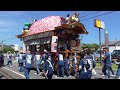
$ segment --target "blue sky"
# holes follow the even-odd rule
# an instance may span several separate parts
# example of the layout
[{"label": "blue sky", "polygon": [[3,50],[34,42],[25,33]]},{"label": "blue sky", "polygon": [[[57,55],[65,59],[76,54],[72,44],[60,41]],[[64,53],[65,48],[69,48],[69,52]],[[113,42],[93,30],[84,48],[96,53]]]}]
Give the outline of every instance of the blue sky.
[{"label": "blue sky", "polygon": [[[66,17],[68,13],[70,15],[74,13],[74,11],[0,11],[0,44],[3,39],[4,42],[2,43],[7,44],[19,44],[20,47],[22,44],[22,42],[18,39],[15,36],[22,33],[22,29],[24,25],[24,23],[29,22],[31,22],[31,20],[38,19],[38,20],[44,18],[48,16],[59,16]],[[90,19],[82,21],[80,22],[83,23],[85,25],[86,29],[89,33],[88,35],[83,35],[82,43],[99,43],[99,32],[98,28],[95,28],[94,25],[94,19],[98,19],[103,21],[105,22],[106,30],[108,31],[109,35],[109,40],[120,40],[120,31],[119,33],[120,27],[120,11],[116,11],[118,12],[115,12],[101,16],[100,16]],[[81,17],[97,11],[76,11],[80,14],[80,18]],[[102,12],[96,13],[79,19],[82,20],[91,17],[108,12],[110,11],[100,11]],[[102,43],[103,41],[104,43],[104,30],[101,30]]]}]

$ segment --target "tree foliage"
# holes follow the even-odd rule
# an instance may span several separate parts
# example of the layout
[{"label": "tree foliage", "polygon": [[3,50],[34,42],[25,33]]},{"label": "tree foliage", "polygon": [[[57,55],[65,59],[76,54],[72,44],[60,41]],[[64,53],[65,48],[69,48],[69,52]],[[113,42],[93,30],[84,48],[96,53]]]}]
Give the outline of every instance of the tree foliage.
[{"label": "tree foliage", "polygon": [[15,50],[11,47],[4,47],[3,49],[3,53],[7,53],[9,50],[12,54],[14,51]]},{"label": "tree foliage", "polygon": [[82,47],[83,51],[85,49],[94,50],[94,51],[98,50],[99,46],[100,45],[93,43],[95,44],[83,44]]}]

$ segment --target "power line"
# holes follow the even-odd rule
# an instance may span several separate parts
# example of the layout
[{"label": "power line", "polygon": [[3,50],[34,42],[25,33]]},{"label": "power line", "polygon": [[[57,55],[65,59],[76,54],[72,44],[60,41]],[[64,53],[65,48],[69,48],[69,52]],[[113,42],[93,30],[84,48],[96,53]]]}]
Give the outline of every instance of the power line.
[{"label": "power line", "polygon": [[110,12],[109,12],[102,14],[91,17],[81,20],[79,21],[84,21],[90,19],[100,16],[102,16],[108,14],[115,12],[116,11],[112,11]]},{"label": "power line", "polygon": [[100,13],[102,11],[96,11],[98,12],[94,12],[83,16],[80,16],[80,18],[86,17],[92,15],[96,13]]},{"label": "power line", "polygon": [[[113,11],[109,12],[98,15],[91,17],[81,20],[82,21],[83,21],[94,18],[95,17],[101,16],[115,12],[116,11]],[[94,14],[99,12],[101,11],[96,11],[98,12],[91,13],[84,16],[81,16],[81,18]],[[10,38],[2,40],[3,41],[7,41],[8,40],[16,38],[14,37],[12,38]],[[85,11],[84,13],[86,13]]]},{"label": "power line", "polygon": [[16,38],[15,37],[11,37],[13,38],[10,38],[2,40],[2,42],[5,41],[12,39]]},{"label": "power line", "polygon": [[80,12],[80,15],[83,14],[87,13],[88,11],[85,12],[84,10],[81,14]]}]

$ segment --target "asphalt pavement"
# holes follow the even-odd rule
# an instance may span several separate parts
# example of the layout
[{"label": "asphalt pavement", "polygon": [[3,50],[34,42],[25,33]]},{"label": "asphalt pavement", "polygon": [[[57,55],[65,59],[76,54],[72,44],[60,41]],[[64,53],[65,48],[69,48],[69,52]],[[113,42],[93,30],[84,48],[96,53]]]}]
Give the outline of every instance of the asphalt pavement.
[{"label": "asphalt pavement", "polygon": [[[17,60],[13,60],[13,62],[12,67],[7,66],[7,61],[5,58],[5,64],[4,62],[5,66],[1,68],[6,71],[8,73],[15,79],[25,79],[24,72],[19,72],[18,67],[18,61]],[[92,76],[92,79],[105,79],[105,77],[102,77],[102,68],[95,68],[95,69],[97,73],[95,76]],[[30,78],[33,79],[45,79],[42,75],[38,75],[36,74],[36,70],[31,70],[30,73]],[[73,76],[70,78],[65,77],[64,79],[75,79],[75,76]],[[54,77],[57,75],[53,75],[53,79],[61,79],[63,78],[58,78]],[[113,77],[112,77],[111,79],[117,79]],[[116,72],[115,71],[115,73],[116,73]]]}]

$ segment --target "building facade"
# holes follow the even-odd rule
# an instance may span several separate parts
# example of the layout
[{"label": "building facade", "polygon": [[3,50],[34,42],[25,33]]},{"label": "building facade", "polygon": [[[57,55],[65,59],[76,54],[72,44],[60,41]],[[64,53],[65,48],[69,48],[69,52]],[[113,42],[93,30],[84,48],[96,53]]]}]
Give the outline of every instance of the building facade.
[{"label": "building facade", "polygon": [[[115,50],[120,50],[120,41],[109,41],[109,52],[111,53]],[[105,47],[105,44],[102,44],[102,47]]]}]

